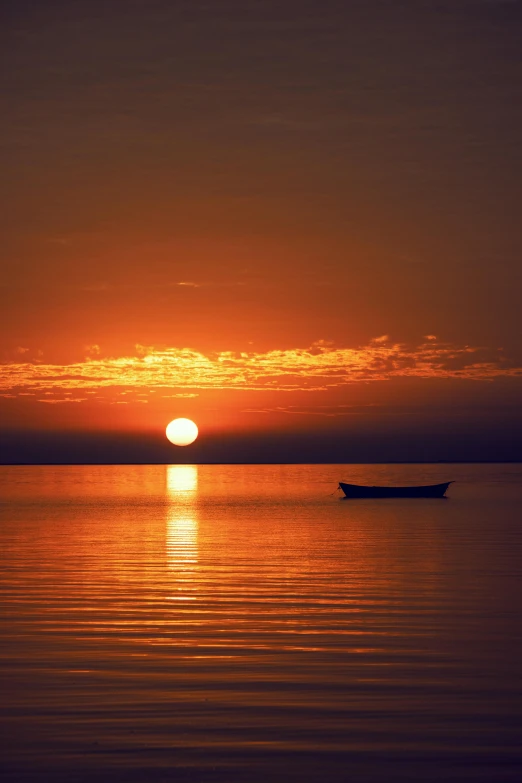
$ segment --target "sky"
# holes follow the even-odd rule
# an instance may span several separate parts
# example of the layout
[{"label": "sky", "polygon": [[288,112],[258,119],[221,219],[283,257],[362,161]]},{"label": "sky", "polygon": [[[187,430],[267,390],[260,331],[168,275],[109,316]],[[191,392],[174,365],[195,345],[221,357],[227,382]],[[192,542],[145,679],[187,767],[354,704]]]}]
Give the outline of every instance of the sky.
[{"label": "sky", "polygon": [[[0,350],[0,462],[404,461],[522,459],[522,237],[520,226],[522,155],[522,3],[518,0],[237,0],[5,1],[0,14],[2,56]],[[180,415],[196,420],[201,435],[193,446],[180,449],[165,441],[165,425]]]}]

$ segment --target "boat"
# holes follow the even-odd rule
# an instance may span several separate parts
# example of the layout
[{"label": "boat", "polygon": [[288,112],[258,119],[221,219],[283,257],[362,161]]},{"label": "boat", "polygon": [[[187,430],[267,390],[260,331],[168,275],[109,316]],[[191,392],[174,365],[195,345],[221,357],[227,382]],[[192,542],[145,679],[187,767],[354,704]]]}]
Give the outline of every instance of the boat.
[{"label": "boat", "polygon": [[454,482],[451,481],[433,485],[417,486],[368,486],[358,485],[340,482],[339,487],[348,499],[361,498],[443,498],[449,485]]}]

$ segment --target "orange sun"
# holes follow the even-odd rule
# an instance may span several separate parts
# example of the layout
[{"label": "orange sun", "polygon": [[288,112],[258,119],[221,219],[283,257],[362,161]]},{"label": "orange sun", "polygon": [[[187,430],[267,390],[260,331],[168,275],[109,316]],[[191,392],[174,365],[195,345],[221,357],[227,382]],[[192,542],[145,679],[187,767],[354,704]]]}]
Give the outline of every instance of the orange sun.
[{"label": "orange sun", "polygon": [[185,418],[177,418],[169,423],[166,428],[166,435],[169,441],[175,445],[180,446],[185,446],[194,442],[198,436],[198,427],[192,420]]}]

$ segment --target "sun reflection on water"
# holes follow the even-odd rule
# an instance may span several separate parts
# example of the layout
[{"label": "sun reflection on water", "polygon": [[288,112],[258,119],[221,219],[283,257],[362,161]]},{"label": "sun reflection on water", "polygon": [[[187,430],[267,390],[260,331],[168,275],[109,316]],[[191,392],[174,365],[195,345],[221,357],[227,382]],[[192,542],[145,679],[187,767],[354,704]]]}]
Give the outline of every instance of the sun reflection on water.
[{"label": "sun reflection on water", "polygon": [[194,587],[193,583],[198,562],[198,519],[197,500],[198,470],[197,466],[185,465],[168,465],[166,469],[166,493],[168,502],[167,511],[166,540],[166,553],[168,566],[175,576],[177,590],[175,595],[171,596],[170,600],[195,600],[194,596],[190,595]]},{"label": "sun reflection on water", "polygon": [[198,483],[198,465],[166,465],[166,480],[167,494],[173,501],[177,502],[182,494],[186,500],[187,498],[186,493],[192,493],[197,491]]}]

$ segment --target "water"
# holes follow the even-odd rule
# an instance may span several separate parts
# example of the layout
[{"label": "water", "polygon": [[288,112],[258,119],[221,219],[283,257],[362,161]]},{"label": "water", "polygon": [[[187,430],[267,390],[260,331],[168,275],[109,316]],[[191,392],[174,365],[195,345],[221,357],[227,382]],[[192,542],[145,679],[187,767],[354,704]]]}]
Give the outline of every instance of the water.
[{"label": "water", "polygon": [[[522,624],[522,465],[310,466],[146,466],[0,467],[1,632],[0,643],[2,779],[6,781],[151,781],[517,781],[522,779]],[[341,500],[330,494],[340,479],[361,483],[434,483],[455,478],[446,500]]]}]

